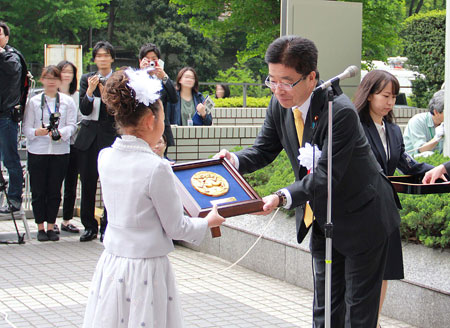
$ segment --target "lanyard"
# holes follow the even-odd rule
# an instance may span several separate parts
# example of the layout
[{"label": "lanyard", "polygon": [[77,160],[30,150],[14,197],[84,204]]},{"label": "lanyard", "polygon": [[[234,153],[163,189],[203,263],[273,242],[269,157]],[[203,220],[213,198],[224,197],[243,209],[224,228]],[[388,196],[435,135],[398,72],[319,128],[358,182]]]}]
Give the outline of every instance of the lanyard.
[{"label": "lanyard", "polygon": [[[44,106],[45,104],[50,117],[52,113],[45,97],[45,93],[42,93],[41,100],[41,119],[42,127],[46,128],[45,127],[43,121]],[[59,112],[60,102],[60,98],[59,93],[56,94],[55,109],[55,113],[58,112]]]}]

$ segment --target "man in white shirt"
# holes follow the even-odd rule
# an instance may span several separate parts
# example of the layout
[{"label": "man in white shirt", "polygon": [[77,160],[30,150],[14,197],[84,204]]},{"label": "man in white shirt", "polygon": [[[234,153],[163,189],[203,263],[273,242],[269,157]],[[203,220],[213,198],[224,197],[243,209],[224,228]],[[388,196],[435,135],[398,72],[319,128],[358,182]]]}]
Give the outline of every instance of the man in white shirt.
[{"label": "man in white shirt", "polygon": [[443,148],[444,126],[444,104],[445,90],[440,90],[434,94],[428,105],[429,112],[416,114],[409,120],[403,136],[405,145],[405,150],[409,153],[415,156],[429,156],[435,151],[442,153]]}]

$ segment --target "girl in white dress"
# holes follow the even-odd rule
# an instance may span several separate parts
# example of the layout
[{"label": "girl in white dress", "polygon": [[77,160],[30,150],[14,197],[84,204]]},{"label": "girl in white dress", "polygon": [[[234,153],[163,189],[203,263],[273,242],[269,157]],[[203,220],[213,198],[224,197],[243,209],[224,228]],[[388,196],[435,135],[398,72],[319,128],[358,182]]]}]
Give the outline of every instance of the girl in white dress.
[{"label": "girl in white dress", "polygon": [[99,260],[94,274],[85,315],[83,327],[131,327],[145,327],[164,328],[183,327],[183,318],[173,272],[167,254],[174,249],[172,239],[188,241],[198,245],[203,238],[208,227],[219,226],[225,220],[217,212],[216,206],[205,218],[191,218],[184,216],[181,201],[175,186],[174,175],[168,161],[161,158],[152,151],[152,147],[157,143],[164,131],[164,111],[159,99],[160,81],[149,79],[146,72],[128,69],[116,72],[108,79],[103,94],[103,99],[116,122],[122,137],[117,139],[112,146],[101,151],[98,160],[98,167],[105,206],[108,210],[108,224],[105,234],[104,243],[105,249]]}]

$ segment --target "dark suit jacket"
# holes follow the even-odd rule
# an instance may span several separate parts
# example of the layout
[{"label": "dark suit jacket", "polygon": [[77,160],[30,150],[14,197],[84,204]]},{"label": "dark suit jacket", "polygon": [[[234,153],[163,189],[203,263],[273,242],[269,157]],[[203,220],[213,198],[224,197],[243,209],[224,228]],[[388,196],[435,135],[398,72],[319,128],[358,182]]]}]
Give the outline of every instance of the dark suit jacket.
[{"label": "dark suit jacket", "polygon": [[[108,114],[106,110],[106,105],[101,101],[99,117],[98,121],[88,120],[82,120],[80,130],[74,145],[78,149],[82,151],[86,150],[91,146],[93,142],[97,142],[98,149],[102,149],[111,146],[117,135],[116,130],[114,126],[115,122],[113,116]],[[93,108],[93,102],[89,101],[86,93],[88,86],[88,78],[98,72],[91,72],[86,74],[82,75],[80,83],[80,110],[83,115],[91,115]],[[101,97],[99,88],[97,87],[92,95],[96,97]]]},{"label": "dark suit jacket", "polygon": [[[355,109],[349,98],[342,94],[333,98],[333,139],[332,220],[334,225],[333,246],[343,255],[354,255],[365,251],[384,241],[399,224],[400,220],[397,208],[398,199],[389,181],[384,175],[371,150]],[[327,194],[328,98],[327,92],[319,92],[313,96],[306,120],[302,143],[315,143],[322,152],[315,173],[307,174],[306,168],[298,164],[299,147],[292,110],[282,107],[274,96],[272,97],[261,132],[256,139],[253,146],[237,153],[239,161],[239,171],[243,173],[251,172],[263,167],[273,161],[283,148],[286,151],[295,174],[296,182],[286,187],[292,196],[292,208],[296,208],[297,239],[300,244],[307,232],[302,219],[305,201],[310,201],[318,224],[322,229],[326,222]]]},{"label": "dark suit jacket", "polygon": [[433,168],[433,166],[426,163],[419,163],[407,153],[406,154],[402,134],[399,126],[395,124],[384,121],[386,131],[389,156],[388,160],[380,137],[377,129],[373,121],[371,120],[367,123],[362,123],[365,133],[376,159],[383,169],[384,173],[389,176],[392,176],[397,168],[404,174],[412,175],[423,174],[427,171]]},{"label": "dark suit jacket", "polygon": [[164,134],[167,140],[167,146],[174,146],[175,143],[173,135],[170,124],[170,115],[169,103],[176,103],[178,100],[178,98],[176,90],[171,79],[167,79],[166,83],[162,83],[163,87],[160,98],[162,102],[164,107],[165,117],[165,127]]}]

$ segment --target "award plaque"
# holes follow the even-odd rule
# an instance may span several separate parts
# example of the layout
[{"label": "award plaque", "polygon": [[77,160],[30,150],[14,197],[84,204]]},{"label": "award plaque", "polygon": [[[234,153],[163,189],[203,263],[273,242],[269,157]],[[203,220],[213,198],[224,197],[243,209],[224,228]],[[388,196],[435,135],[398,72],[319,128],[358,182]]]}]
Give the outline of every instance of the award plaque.
[{"label": "award plaque", "polygon": [[404,175],[402,176],[388,176],[389,179],[393,185],[395,190],[399,193],[414,194],[425,194],[446,193],[450,193],[450,182],[445,182],[439,179],[435,183],[431,184],[422,184],[423,175]]},{"label": "award plaque", "polygon": [[259,196],[228,160],[223,158],[219,159],[211,159],[173,165],[172,167],[176,177],[177,188],[183,204],[184,209],[189,216],[194,217],[205,217],[211,210],[214,204],[217,204],[219,214],[224,217],[228,217],[255,212],[262,211],[263,203]]}]

